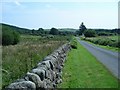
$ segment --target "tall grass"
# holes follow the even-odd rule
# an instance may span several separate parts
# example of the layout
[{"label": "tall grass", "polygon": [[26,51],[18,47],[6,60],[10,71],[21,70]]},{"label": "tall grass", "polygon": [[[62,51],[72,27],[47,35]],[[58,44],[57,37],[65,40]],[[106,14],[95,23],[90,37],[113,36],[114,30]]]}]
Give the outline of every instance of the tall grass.
[{"label": "tall grass", "polygon": [[72,38],[70,43],[72,48],[75,49],[77,49],[77,41],[75,37]]},{"label": "tall grass", "polygon": [[57,36],[49,39],[48,37],[44,37],[43,39],[43,37],[35,36],[21,36],[21,40],[19,44],[15,45],[5,46],[2,47],[3,50],[2,55],[2,81],[3,79],[2,86],[3,88],[15,80],[21,77],[34,67],[35,67],[38,62],[44,58],[44,57],[52,52],[67,41],[67,37],[59,37]]},{"label": "tall grass", "polygon": [[120,40],[118,39],[120,36],[109,36],[111,37],[107,36],[100,36],[102,37],[89,38],[84,38],[84,40],[92,42],[92,43],[101,45],[106,46],[115,47],[120,48]]}]

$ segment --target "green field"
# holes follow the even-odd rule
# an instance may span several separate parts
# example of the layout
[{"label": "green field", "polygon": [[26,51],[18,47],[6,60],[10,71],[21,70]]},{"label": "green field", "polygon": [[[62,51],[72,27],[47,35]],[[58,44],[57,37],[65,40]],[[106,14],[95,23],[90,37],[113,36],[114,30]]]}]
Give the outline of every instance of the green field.
[{"label": "green field", "polygon": [[63,36],[64,37],[60,36],[48,37],[49,36],[44,37],[36,36],[26,35],[22,35],[21,38],[20,42],[16,45],[2,46],[2,86],[3,88],[12,82],[26,74],[26,72],[27,72],[37,65],[40,60],[41,60],[46,56],[62,45],[67,42],[68,38]]},{"label": "green field", "polygon": [[92,56],[92,54],[87,51],[82,45],[78,44],[77,45],[77,49],[72,49],[69,53],[63,69],[63,73],[62,76],[63,82],[57,87],[62,88],[118,88],[118,80],[114,77],[112,75],[102,64],[98,62],[94,56]]}]

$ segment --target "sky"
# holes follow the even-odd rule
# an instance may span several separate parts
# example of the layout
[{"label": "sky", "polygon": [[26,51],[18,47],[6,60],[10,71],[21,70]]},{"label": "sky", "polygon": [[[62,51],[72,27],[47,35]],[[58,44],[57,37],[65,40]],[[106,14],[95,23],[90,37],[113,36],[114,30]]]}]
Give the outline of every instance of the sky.
[{"label": "sky", "polygon": [[118,1],[120,0],[88,0],[80,0],[82,1],[74,0],[69,1],[61,0],[56,1],[54,0],[28,0],[25,1],[21,0],[3,0],[5,1],[1,1],[2,7],[0,7],[0,13],[2,16],[0,19],[1,22],[4,23],[17,26],[20,27],[32,29],[36,29],[40,28],[49,29],[53,27],[58,28],[73,28],[78,29],[81,23],[84,22],[84,25],[88,28],[100,28],[109,29],[118,28]]}]

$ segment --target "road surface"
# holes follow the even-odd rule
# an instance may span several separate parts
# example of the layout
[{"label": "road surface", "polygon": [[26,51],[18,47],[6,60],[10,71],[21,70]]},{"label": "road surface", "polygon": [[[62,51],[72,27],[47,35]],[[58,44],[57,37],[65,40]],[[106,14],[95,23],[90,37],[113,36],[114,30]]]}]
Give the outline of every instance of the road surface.
[{"label": "road surface", "polygon": [[120,72],[118,72],[120,69],[119,65],[118,67],[118,62],[120,65],[120,62],[118,58],[118,57],[120,54],[119,54],[116,52],[114,52],[107,50],[104,49],[96,46],[88,43],[88,42],[83,41],[78,38],[77,38],[81,45],[83,45],[89,52],[93,54],[93,57],[94,55],[97,59],[98,60],[103,64],[104,64],[104,67],[105,65],[107,69],[116,77],[120,79]]}]

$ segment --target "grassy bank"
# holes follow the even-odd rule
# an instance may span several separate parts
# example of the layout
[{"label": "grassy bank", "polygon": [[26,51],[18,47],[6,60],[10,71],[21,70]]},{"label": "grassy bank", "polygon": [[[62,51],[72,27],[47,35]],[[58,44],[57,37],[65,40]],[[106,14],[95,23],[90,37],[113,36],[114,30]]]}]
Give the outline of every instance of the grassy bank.
[{"label": "grassy bank", "polygon": [[82,40],[85,40],[91,43],[92,44],[93,42],[93,44],[103,48],[106,49],[118,52],[120,48],[120,39],[119,41],[120,36],[101,36],[97,37],[87,38],[81,37]]},{"label": "grassy bank", "polygon": [[21,77],[34,67],[37,66],[35,65],[46,56],[65,43],[66,43],[67,39],[67,37],[63,37],[59,36],[50,37],[46,36],[48,37],[32,36],[30,35],[24,36],[25,35],[21,36],[21,42],[20,40],[19,44],[15,45],[3,46],[2,49],[3,50],[2,53],[2,81],[3,79],[2,83],[2,87],[5,87],[6,86],[15,80]]},{"label": "grassy bank", "polygon": [[82,45],[78,44],[77,45],[77,49],[72,49],[69,53],[67,59],[65,63],[65,66],[63,70],[63,74],[62,79],[63,77],[63,82],[57,87],[61,88],[117,88],[118,86],[118,82],[116,78],[112,76],[110,72],[100,63],[96,60],[96,58],[89,53]]},{"label": "grassy bank", "polygon": [[107,46],[96,44],[95,44],[91,42],[87,41],[87,42],[91,44],[102,48],[108,50],[115,52],[120,52],[120,48]]}]

